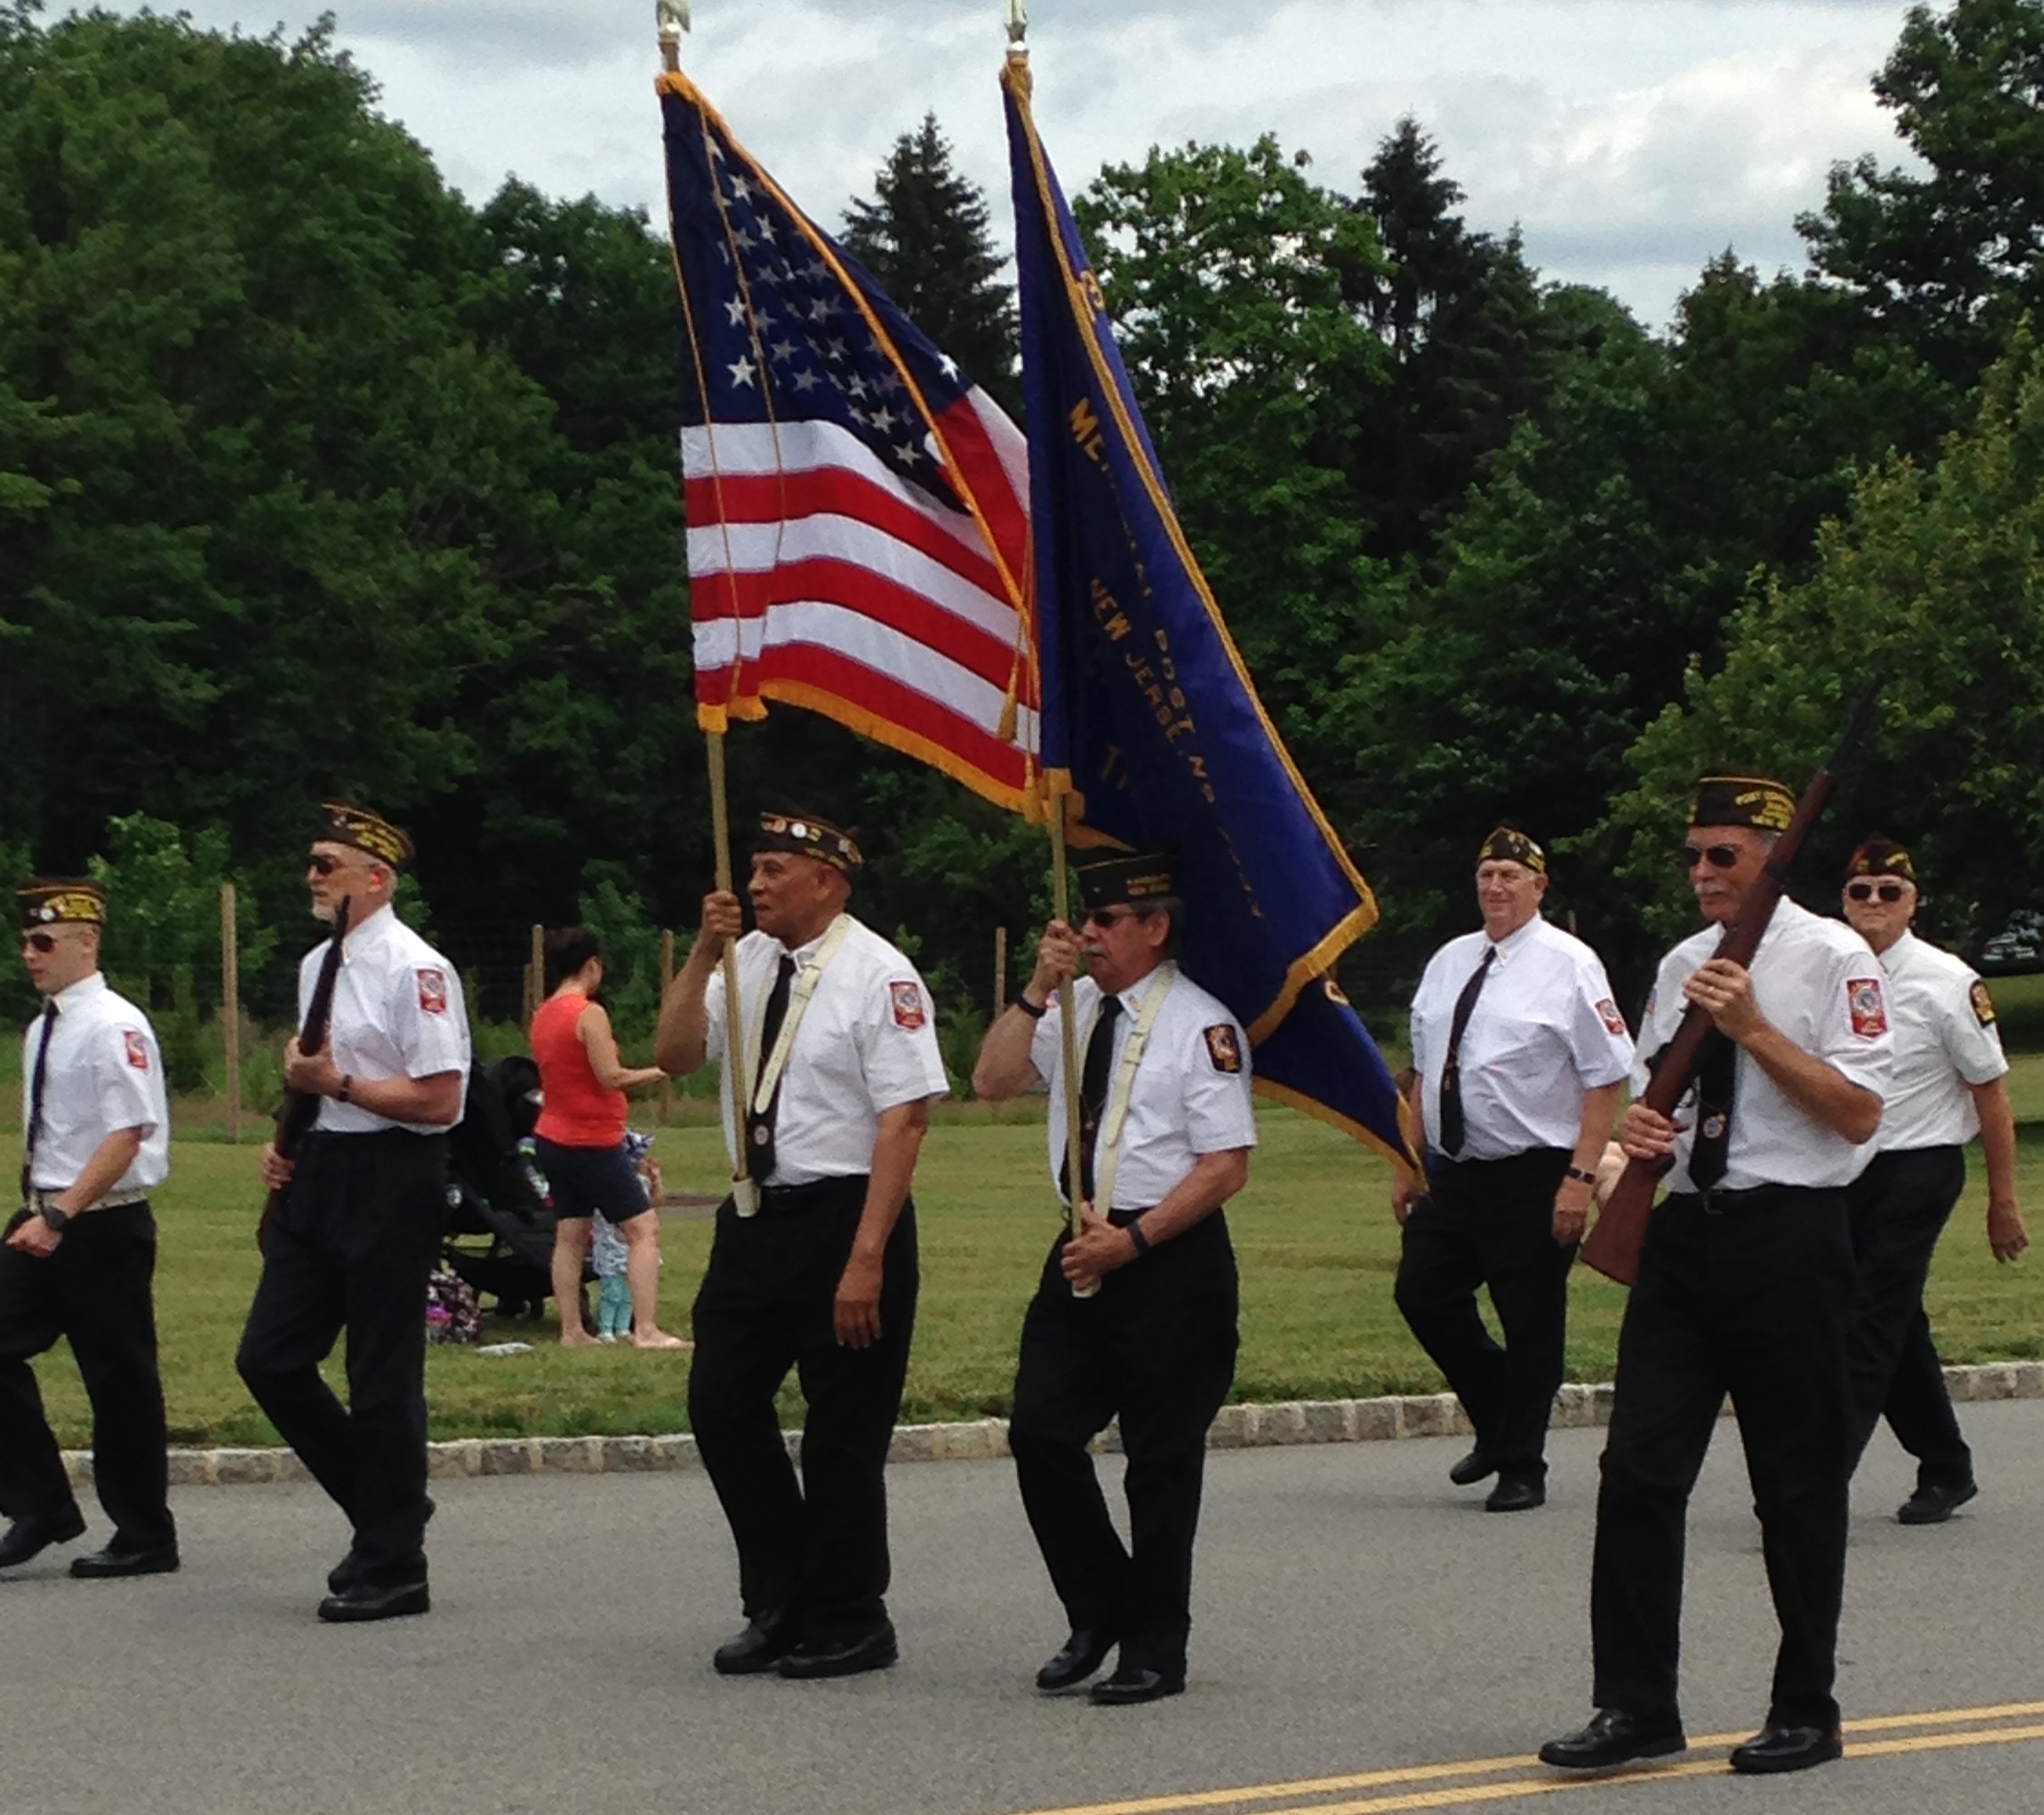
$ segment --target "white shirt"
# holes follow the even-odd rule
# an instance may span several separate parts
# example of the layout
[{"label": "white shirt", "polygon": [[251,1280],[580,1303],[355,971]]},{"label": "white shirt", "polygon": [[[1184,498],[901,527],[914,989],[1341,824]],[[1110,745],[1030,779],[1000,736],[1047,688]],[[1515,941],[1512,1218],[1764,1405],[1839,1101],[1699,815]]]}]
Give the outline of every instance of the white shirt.
[{"label": "white shirt", "polygon": [[[902,953],[853,917],[846,915],[847,933],[821,977],[795,1033],[782,1080],[774,1123],[775,1169],[765,1183],[791,1186],[869,1173],[880,1114],[907,1104],[948,1095],[949,1083],[938,1047],[931,998],[918,972]],[[789,952],[778,939],[756,930],[738,945],[740,1038],[751,1043],[764,997],[771,992],[784,953],[800,965],[815,955],[829,932]],[[724,974],[720,966],[706,990],[707,1056],[723,1064],[726,1049]],[[731,1118],[732,1091],[719,1090],[727,1151],[735,1167],[737,1144]],[[753,1054],[741,1088],[747,1094],[757,1079],[758,1056]]]},{"label": "white shirt", "polygon": [[[95,1151],[110,1134],[141,1127],[144,1138],[133,1162],[108,1193],[153,1191],[169,1178],[169,1120],[160,1051],[148,1019],[139,1009],[111,989],[103,976],[95,971],[54,996],[59,1015],[52,1028],[46,1065],[42,1121],[34,1155],[31,1186],[54,1193],[75,1184]],[[24,1131],[29,1126],[34,1066],[42,1038],[43,1020],[40,1013],[25,1034],[22,1065]]]},{"label": "white shirt", "polygon": [[[1108,1085],[1110,1102],[1129,1033],[1152,991],[1170,984],[1133,1080],[1114,1179],[1113,1209],[1140,1209],[1156,1206],[1190,1173],[1199,1156],[1255,1146],[1249,1043],[1239,1023],[1222,1004],[1167,961],[1120,995],[1123,1010],[1112,1032]],[[1050,1085],[1047,1148],[1051,1180],[1061,1181],[1067,1154],[1060,1000],[1055,993],[1033,1034],[1030,1054],[1037,1072]],[[1073,984],[1074,1062],[1082,1070],[1103,992],[1089,977]],[[1105,1167],[1105,1151],[1095,1151],[1095,1181]]]},{"label": "white shirt", "polygon": [[[358,1080],[422,1079],[451,1072],[458,1074],[464,1104],[470,1066],[470,1038],[460,979],[448,961],[385,905],[348,932],[335,983],[328,1044],[339,1071]],[[334,1133],[372,1133],[402,1126],[420,1134],[440,1134],[455,1124],[397,1123],[352,1103],[323,1098],[315,1126]],[[308,953],[301,966],[297,995],[302,1026],[330,940]]]},{"label": "white shirt", "polygon": [[1905,931],[1881,955],[1894,1046],[1893,1066],[1876,1144],[1880,1151],[1964,1144],[1979,1132],[1978,1109],[1968,1086],[1989,1083],[2009,1071],[1986,987],[1963,960]]},{"label": "white shirt", "polygon": [[[1633,1044],[1599,959],[1587,944],[1537,916],[1500,942],[1460,1045],[1459,1065],[1465,1138],[1459,1159],[1491,1160],[1537,1148],[1572,1150],[1578,1143],[1585,1093],[1625,1080],[1635,1060]],[[1451,940],[1428,962],[1410,1014],[1412,1063],[1422,1078],[1424,1120],[1430,1144],[1440,1151],[1440,1087],[1458,999],[1493,943],[1482,931]]]},{"label": "white shirt", "polygon": [[[1779,902],[1749,969],[1755,1002],[1764,1018],[1792,1044],[1832,1066],[1849,1081],[1885,1098],[1889,1088],[1893,1049],[1882,968],[1863,938],[1840,921],[1820,918],[1786,899]],[[1858,1146],[1820,1125],[1794,1105],[1742,1049],[1737,1053],[1727,1168],[1718,1188],[1737,1191],[1767,1185],[1840,1187],[1857,1178],[1876,1151],[1875,1140]],[[1636,1094],[1647,1086],[1648,1061],[1672,1039],[1687,1005],[1681,986],[1717,949],[1724,929],[1714,924],[1692,935],[1664,957],[1642,1021],[1633,1081]],[[1690,1125],[1676,1139],[1677,1164],[1665,1179],[1670,1192],[1691,1192],[1687,1164],[1696,1132],[1696,1091],[1693,1085],[1679,1104],[1673,1120]]]}]

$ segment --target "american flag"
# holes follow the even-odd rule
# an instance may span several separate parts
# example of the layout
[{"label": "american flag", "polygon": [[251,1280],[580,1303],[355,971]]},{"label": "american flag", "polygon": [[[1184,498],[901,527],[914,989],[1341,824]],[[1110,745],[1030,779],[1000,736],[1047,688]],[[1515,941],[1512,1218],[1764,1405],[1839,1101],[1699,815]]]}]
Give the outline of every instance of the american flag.
[{"label": "american flag", "polygon": [[849,255],[796,208],[684,75],[661,80],[681,329],[684,405],[682,445],[699,719],[706,731],[765,715],[767,699],[811,708],[944,770],[1003,806],[1027,811],[1033,786],[1039,694],[1026,625],[1028,461],[1022,435],[953,360],[928,341]]}]

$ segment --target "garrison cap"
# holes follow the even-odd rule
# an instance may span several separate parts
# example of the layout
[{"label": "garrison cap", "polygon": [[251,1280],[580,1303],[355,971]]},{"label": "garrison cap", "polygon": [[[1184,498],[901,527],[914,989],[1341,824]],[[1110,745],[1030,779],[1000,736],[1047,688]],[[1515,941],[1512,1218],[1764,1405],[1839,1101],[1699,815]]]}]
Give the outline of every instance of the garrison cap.
[{"label": "garrison cap", "polygon": [[1499,825],[1487,835],[1478,852],[1477,861],[1515,861],[1537,873],[1546,874],[1548,860],[1542,846],[1526,834],[1506,825]]},{"label": "garrison cap", "polygon": [[105,889],[100,883],[88,879],[43,877],[31,879],[16,889],[21,927],[24,932],[62,924],[103,925],[107,920]]},{"label": "garrison cap", "polygon": [[1076,868],[1081,907],[1086,913],[1125,905],[1144,909],[1177,895],[1175,854],[1160,847],[1117,854],[1091,860]]},{"label": "garrison cap", "polygon": [[1695,827],[1743,827],[1764,832],[1779,833],[1787,828],[1795,815],[1796,798],[1783,783],[1765,777],[1715,775],[1699,778],[1692,800],[1688,823]]},{"label": "garrison cap", "polygon": [[313,842],[334,843],[357,849],[396,869],[410,862],[416,853],[410,835],[373,811],[342,802],[323,802],[320,822]]},{"label": "garrison cap", "polygon": [[1914,885],[1918,880],[1911,854],[1902,844],[1883,835],[1875,833],[1862,842],[1849,858],[1846,873],[1848,880],[1863,877],[1899,877]]},{"label": "garrison cap", "polygon": [[754,852],[783,851],[817,859],[850,876],[863,867],[863,856],[852,833],[817,816],[799,811],[769,811],[760,814],[759,831],[751,845]]}]

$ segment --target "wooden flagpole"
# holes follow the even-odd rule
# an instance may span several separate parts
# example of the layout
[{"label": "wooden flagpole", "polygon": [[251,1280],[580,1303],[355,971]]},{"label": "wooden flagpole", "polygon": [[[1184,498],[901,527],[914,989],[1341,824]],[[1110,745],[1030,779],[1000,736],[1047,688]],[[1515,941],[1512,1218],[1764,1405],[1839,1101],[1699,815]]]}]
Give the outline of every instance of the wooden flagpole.
[{"label": "wooden flagpole", "polygon": [[[1059,987],[1061,1055],[1066,1124],[1066,1170],[1069,1234],[1075,1240],[1083,1231],[1081,1187],[1082,1160],[1080,1087],[1076,1043],[1073,982],[1067,978]],[[1053,863],[1053,905],[1055,919],[1072,926],[1066,829],[1068,792],[1050,794],[1050,832]],[[1029,54],[1027,45],[1028,13],[1026,0],[1006,0],[1007,56],[1010,64],[1027,75]],[[1097,1295],[1098,1282],[1088,1287],[1073,1286],[1073,1297],[1083,1299]]]},{"label": "wooden flagpole", "polygon": [[[733,1143],[735,1156],[732,1180],[734,1206],[740,1217],[757,1213],[757,1191],[751,1176],[746,1144],[745,1063],[736,940],[727,942],[722,961],[724,982],[725,1060],[723,1069],[728,1092],[733,1118]],[[706,734],[712,800],[717,888],[723,894],[735,894],[726,776],[725,732],[717,731]]]}]

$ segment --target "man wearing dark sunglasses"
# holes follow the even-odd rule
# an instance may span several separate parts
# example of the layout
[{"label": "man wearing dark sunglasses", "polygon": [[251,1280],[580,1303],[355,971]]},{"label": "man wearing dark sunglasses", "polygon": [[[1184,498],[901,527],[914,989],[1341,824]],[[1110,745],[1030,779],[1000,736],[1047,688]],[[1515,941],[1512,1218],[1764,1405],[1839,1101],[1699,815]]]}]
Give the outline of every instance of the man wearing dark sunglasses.
[{"label": "man wearing dark sunglasses", "polygon": [[[1171,855],[1153,850],[1100,859],[1079,869],[1083,932],[1055,921],[1044,930],[1032,978],[989,1031],[973,1071],[976,1094],[997,1102],[1048,1085],[1050,1178],[1068,1204],[1076,1185],[1082,1233],[1055,1240],[1023,1323],[1009,1440],[1026,1512],[1071,1628],[1066,1645],[1036,1673],[1039,1689],[1057,1694],[1085,1684],[1119,1644],[1116,1669],[1088,1691],[1094,1705],[1132,1707],[1182,1692],[1185,1684],[1192,1574],[1207,1432],[1231,1386],[1238,1344],[1238,1273],[1221,1207],[1245,1184],[1255,1138],[1247,1035],[1223,1004],[1182,973],[1175,960],[1183,914]],[[1130,1541],[1124,1545],[1107,1510],[1087,1445],[1118,1413],[1124,1453]],[[1073,977],[1073,1049],[1079,1060],[1080,1177],[1068,1179],[1060,985]]]},{"label": "man wearing dark sunglasses", "polygon": [[45,1005],[24,1038],[22,1204],[0,1247],[0,1508],[13,1522],[0,1540],[0,1569],[15,1567],[83,1533],[82,1519],[44,1413],[30,1359],[68,1337],[93,1409],[94,1486],[114,1530],[104,1548],[72,1561],[74,1577],[126,1577],[175,1570],[180,1564],[175,1529],[167,1502],[167,1442],[152,1292],[157,1238],[149,1198],[169,1177],[169,1115],[160,1054],[147,1015],[110,988],[97,968],[107,899],[97,883],[42,878],[19,889],[24,964]]},{"label": "man wearing dark sunglasses", "polygon": [[[357,1622],[426,1613],[429,1604],[423,1534],[428,1517],[424,1301],[444,1226],[447,1132],[462,1119],[471,1049],[459,977],[446,958],[397,917],[391,905],[401,869],[413,855],[409,836],[374,812],[331,801],[323,807],[305,871],[314,917],[331,922],[344,899],[351,908],[326,1043],[316,1055],[287,1044],[285,1076],[291,1089],[320,1099],[318,1119],[291,1163],[265,1146],[263,1181],[285,1192],[272,1226],[236,1364],[254,1399],[352,1524],[351,1548],[331,1573],[317,1614],[326,1622]],[[319,1371],[345,1328],[348,1401],[344,1407]],[[298,987],[302,1022],[327,948],[320,945],[302,960]]]},{"label": "man wearing dark sunglasses", "polygon": [[1918,1464],[1917,1487],[1897,1513],[1903,1524],[1942,1524],[1977,1492],[1970,1452],[1954,1414],[1922,1301],[1935,1246],[1965,1184],[1964,1144],[1979,1134],[1988,1176],[1987,1240],[1997,1262],[2014,1261],[2029,1243],[2016,1198],[2014,1121],[1994,1005],[1985,983],[1962,960],[1916,936],[1910,927],[1919,900],[1915,866],[1907,848],[1876,835],[1853,851],[1843,888],[1844,917],[1881,958],[1896,1057],[1875,1157],[1852,1187],[1852,1230],[1858,1270],[1848,1356],[1853,1404],[1855,1463],[1882,1417]]},{"label": "man wearing dark sunglasses", "polygon": [[[1453,938],[1430,960],[1411,1004],[1411,1042],[1427,1165],[1426,1181],[1400,1180],[1392,1206],[1404,1232],[1394,1294],[1402,1315],[1460,1400],[1475,1430],[1476,1446],[1449,1473],[1459,1486],[1499,1476],[1485,1505],[1492,1512],[1528,1510],[1545,1502],[1545,1443],[1554,1398],[1564,1372],[1568,1280],[1634,1050],[1601,961],[1587,944],[1547,921],[1539,909],[1548,883],[1546,852],[1526,833],[1500,825],[1478,849],[1474,883],[1483,929]],[[1505,1339],[1501,1346],[1486,1330],[1476,1299],[1479,1287],[1487,1287]]]},{"label": "man wearing dark sunglasses", "polygon": [[1857,932],[1781,899],[1748,968],[1713,956],[1796,810],[1793,795],[1768,777],[1717,775],[1697,785],[1682,859],[1705,927],[1665,957],[1642,1021],[1637,1091],[1693,1002],[1714,1022],[1693,1086],[1670,1119],[1635,1101],[1620,1123],[1619,1141],[1631,1159],[1666,1164],[1668,1195],[1653,1212],[1620,1338],[1613,1415],[1603,1462],[1592,1582],[1596,1714],[1584,1729],[1541,1748],[1545,1762],[1573,1768],[1598,1768],[1685,1749],[1676,1685],[1687,1502],[1728,1393],[1740,1426],[1781,1638],[1764,1730],[1731,1754],[1731,1769],[1746,1774],[1800,1770],[1841,1756],[1834,1684],[1847,1541],[1849,1409],[1846,1358],[1853,1277],[1847,1191],[1871,1157],[1893,1049],[1880,963]]}]

